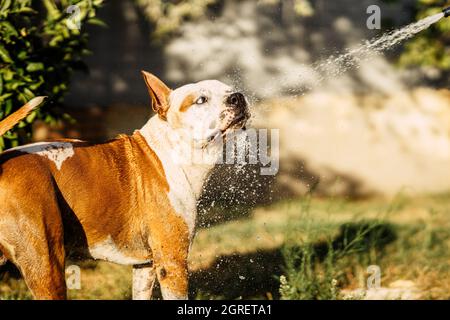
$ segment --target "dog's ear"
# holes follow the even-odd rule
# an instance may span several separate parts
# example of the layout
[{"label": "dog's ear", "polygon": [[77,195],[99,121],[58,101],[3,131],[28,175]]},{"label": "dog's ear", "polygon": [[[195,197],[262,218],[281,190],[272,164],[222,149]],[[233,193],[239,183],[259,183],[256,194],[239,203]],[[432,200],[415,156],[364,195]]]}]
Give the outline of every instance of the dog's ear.
[{"label": "dog's ear", "polygon": [[146,85],[150,96],[152,101],[152,107],[155,112],[164,120],[166,120],[166,114],[169,107],[169,96],[171,89],[166,86],[162,81],[152,74],[143,70],[141,72],[143,76]]}]

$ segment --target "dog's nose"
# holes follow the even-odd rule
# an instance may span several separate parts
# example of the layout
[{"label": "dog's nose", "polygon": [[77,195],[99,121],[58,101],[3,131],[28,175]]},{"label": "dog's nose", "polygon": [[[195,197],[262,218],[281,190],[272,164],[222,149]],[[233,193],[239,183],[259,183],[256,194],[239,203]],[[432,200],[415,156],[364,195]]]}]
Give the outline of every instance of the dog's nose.
[{"label": "dog's nose", "polygon": [[238,92],[235,92],[228,97],[226,102],[227,102],[228,105],[234,108],[243,109],[245,109],[247,105],[246,99],[245,98],[243,94]]}]

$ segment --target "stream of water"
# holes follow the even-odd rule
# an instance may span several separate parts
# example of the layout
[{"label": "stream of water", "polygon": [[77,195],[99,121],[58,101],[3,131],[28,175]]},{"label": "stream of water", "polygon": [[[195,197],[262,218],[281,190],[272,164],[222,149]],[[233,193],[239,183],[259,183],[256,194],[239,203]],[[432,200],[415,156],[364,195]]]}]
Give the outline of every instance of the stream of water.
[{"label": "stream of water", "polygon": [[[340,54],[331,56],[326,59],[315,64],[311,69],[314,76],[302,74],[301,77],[308,77],[309,81],[309,85],[295,90],[294,94],[304,94],[308,91],[319,85],[324,81],[331,78],[340,76],[348,70],[358,68],[362,63],[370,60],[375,55],[392,48],[404,41],[411,38],[418,33],[426,29],[443,18],[445,13],[439,13],[410,24],[399,29],[387,32],[380,36],[374,38],[363,43]],[[243,166],[235,166],[232,168],[228,168],[228,174],[224,175],[223,179],[229,180],[230,189],[221,194],[230,203],[237,204],[241,204],[246,197],[242,195],[251,195],[255,197],[256,187],[261,187],[261,182],[256,179],[257,174],[255,170],[250,171],[243,168]],[[235,188],[231,179],[236,173],[237,169],[240,175],[245,176],[248,184]],[[245,139],[237,143],[242,145],[246,143]],[[205,198],[207,204],[210,196],[208,194]],[[210,205],[214,207],[214,200]],[[203,211],[208,210],[204,206]],[[310,78],[314,78],[313,82]]]},{"label": "stream of water", "polygon": [[439,13],[420,20],[398,29],[387,32],[382,35],[367,41],[353,48],[348,49],[343,53],[336,56],[331,56],[324,61],[319,62],[313,66],[313,73],[318,75],[307,88],[301,88],[300,93],[306,89],[311,89],[327,79],[340,76],[350,69],[359,67],[361,63],[370,60],[374,55],[390,49],[406,40],[411,38],[418,33],[426,29],[443,18],[445,13]]}]

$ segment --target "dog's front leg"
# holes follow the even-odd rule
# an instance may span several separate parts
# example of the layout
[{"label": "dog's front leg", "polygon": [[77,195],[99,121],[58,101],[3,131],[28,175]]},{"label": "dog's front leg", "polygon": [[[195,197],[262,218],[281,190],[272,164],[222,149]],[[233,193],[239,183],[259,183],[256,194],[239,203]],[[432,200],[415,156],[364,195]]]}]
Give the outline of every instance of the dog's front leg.
[{"label": "dog's front leg", "polygon": [[[175,234],[169,232],[161,238],[160,238],[156,246],[156,241],[153,241],[154,247],[154,258],[156,274],[160,285],[162,295],[164,300],[184,300],[188,298],[188,254],[190,241],[187,235],[181,237],[180,233]],[[154,236],[153,240],[156,240]]]},{"label": "dog's front leg", "polygon": [[133,267],[133,271],[132,300],[151,300],[153,288],[156,277],[155,269],[153,265],[148,265],[142,266],[138,265]]},{"label": "dog's front leg", "polygon": [[192,237],[184,218],[172,210],[162,210],[155,212],[149,216],[149,237],[148,242],[151,249],[154,264],[158,281],[160,285],[162,295],[165,300],[188,299],[188,255]]},{"label": "dog's front leg", "polygon": [[161,288],[161,292],[164,300],[188,300],[188,276],[187,261],[183,262],[169,261],[166,260],[157,270],[157,275],[159,283]]}]

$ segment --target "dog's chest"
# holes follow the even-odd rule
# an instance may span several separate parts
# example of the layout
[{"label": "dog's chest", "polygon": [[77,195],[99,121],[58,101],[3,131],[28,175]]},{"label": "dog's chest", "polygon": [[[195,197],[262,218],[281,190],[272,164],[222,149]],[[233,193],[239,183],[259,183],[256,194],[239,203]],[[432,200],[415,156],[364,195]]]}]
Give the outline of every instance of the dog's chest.
[{"label": "dog's chest", "polygon": [[196,196],[192,186],[186,175],[185,171],[179,166],[175,165],[170,161],[163,162],[163,165],[169,187],[169,191],[167,195],[173,208],[185,221],[191,234],[192,234],[195,227],[196,207]]},{"label": "dog's chest", "polygon": [[170,145],[169,140],[161,132],[155,133],[151,133],[143,129],[141,133],[148,145],[156,155],[162,167],[164,178],[166,180],[168,187],[167,195],[170,205],[177,214],[182,217],[188,227],[189,232],[192,237],[195,227],[196,213],[197,195],[196,190],[198,186],[203,184],[204,176],[189,169],[189,163],[186,159],[180,158],[180,154],[173,152],[173,146]]}]

